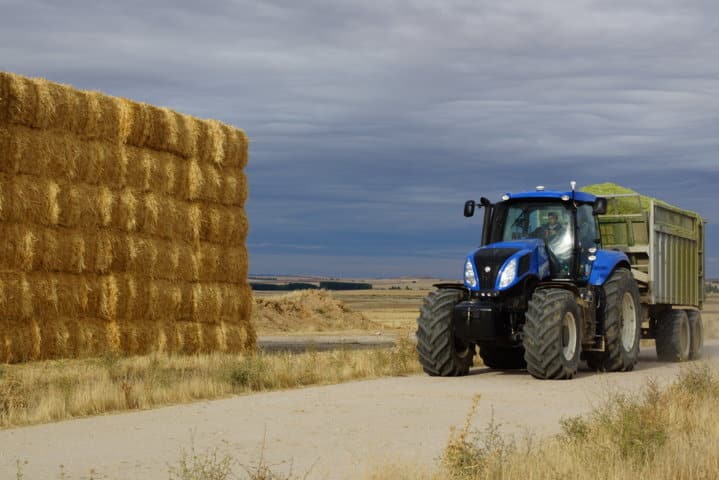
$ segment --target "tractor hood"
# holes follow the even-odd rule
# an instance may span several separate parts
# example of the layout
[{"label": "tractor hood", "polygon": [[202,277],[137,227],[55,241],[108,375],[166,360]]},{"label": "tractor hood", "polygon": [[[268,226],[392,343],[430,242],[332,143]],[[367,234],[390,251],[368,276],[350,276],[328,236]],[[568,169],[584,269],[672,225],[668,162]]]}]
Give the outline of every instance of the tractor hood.
[{"label": "tractor hood", "polygon": [[508,290],[523,280],[531,274],[541,280],[549,276],[549,264],[544,241],[539,239],[525,239],[495,243],[480,248],[470,253],[465,261],[465,286],[474,291],[491,291],[498,292]]}]

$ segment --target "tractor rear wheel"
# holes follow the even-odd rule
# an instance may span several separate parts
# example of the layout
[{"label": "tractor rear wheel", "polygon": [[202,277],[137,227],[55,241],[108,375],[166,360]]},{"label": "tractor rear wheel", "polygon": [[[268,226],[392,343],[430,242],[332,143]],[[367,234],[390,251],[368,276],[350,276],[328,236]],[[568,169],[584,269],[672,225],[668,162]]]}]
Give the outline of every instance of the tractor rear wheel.
[{"label": "tractor rear wheel", "polygon": [[420,363],[426,373],[432,376],[461,376],[467,374],[472,363],[475,349],[474,344],[468,344],[455,337],[452,321],[454,307],[459,301],[461,297],[461,291],[447,289],[431,292],[424,300],[418,320],[417,341],[417,350]]},{"label": "tractor rear wheel", "polygon": [[554,288],[549,288],[535,291],[530,300],[525,318],[523,347],[524,346],[527,369],[532,376],[541,379],[570,379],[576,374],[580,360],[582,331],[580,313],[573,294],[567,290]]},{"label": "tractor rear wheel", "polygon": [[495,345],[491,343],[481,343],[479,346],[479,355],[486,366],[493,369],[507,370],[518,369],[526,369],[526,362],[524,358],[524,350],[520,347],[504,347]]},{"label": "tractor rear wheel", "polygon": [[684,310],[667,310],[660,315],[656,327],[656,350],[658,358],[663,361],[681,362],[689,359],[691,350],[691,334],[689,320],[687,314]]},{"label": "tractor rear wheel", "polygon": [[690,330],[690,351],[689,358],[693,360],[701,358],[702,354],[704,337],[703,336],[703,325],[700,312],[695,310],[687,310],[687,314]]},{"label": "tractor rear wheel", "polygon": [[629,270],[622,268],[618,268],[604,285],[605,299],[602,313],[604,323],[605,343],[605,352],[586,352],[586,359],[590,368],[601,371],[631,371],[637,362],[639,353],[641,324],[639,296],[638,287]]}]

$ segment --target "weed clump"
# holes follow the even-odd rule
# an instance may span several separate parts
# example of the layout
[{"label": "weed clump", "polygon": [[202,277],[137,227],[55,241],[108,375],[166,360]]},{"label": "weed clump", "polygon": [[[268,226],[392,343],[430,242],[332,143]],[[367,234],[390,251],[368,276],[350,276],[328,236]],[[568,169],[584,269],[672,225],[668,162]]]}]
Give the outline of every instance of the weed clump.
[{"label": "weed clump", "polygon": [[472,427],[471,421],[475,414],[480,400],[480,395],[474,397],[472,405],[462,428],[452,430],[442,457],[442,463],[450,478],[458,480],[485,478],[490,472],[502,467],[516,450],[516,446],[513,440],[505,438],[500,431],[500,425],[495,422],[493,417],[483,431]]}]

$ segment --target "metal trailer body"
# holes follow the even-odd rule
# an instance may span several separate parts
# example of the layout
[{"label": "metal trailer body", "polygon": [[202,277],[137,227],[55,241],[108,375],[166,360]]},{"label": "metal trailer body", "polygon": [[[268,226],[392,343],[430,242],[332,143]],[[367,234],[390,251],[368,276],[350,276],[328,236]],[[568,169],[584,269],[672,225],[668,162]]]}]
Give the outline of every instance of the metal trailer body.
[{"label": "metal trailer body", "polygon": [[633,275],[639,286],[642,303],[648,316],[654,319],[661,312],[673,308],[702,309],[704,300],[705,260],[704,231],[705,222],[700,215],[652,200],[643,207],[639,194],[603,195],[609,202],[608,213],[598,217],[603,248],[619,250],[625,253],[630,260]]}]

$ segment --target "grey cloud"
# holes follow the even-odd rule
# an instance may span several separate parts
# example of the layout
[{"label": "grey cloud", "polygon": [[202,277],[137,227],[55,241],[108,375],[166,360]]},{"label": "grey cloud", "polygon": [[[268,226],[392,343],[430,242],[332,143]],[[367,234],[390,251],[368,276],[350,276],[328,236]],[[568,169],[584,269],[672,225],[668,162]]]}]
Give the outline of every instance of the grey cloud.
[{"label": "grey cloud", "polygon": [[399,1],[146,1],[0,1],[0,61],[5,69],[168,106],[203,117],[218,118],[246,129],[251,137],[250,196],[251,245],[294,244],[274,236],[297,237],[299,249],[322,244],[337,261],[332,242],[347,242],[363,233],[365,255],[376,256],[376,249],[437,252],[445,245],[473,244],[472,230],[459,215],[462,200],[484,194],[496,200],[502,192],[526,189],[542,183],[562,189],[571,178],[584,183],[614,181],[699,211],[709,219],[719,221],[712,206],[716,198],[719,109],[719,5],[708,1],[631,1],[501,2],[405,0]]}]

